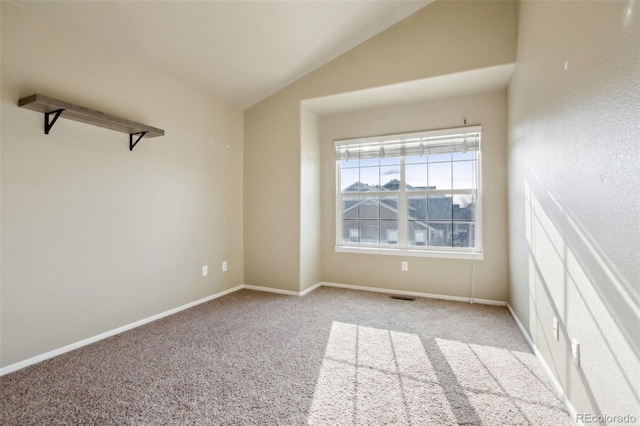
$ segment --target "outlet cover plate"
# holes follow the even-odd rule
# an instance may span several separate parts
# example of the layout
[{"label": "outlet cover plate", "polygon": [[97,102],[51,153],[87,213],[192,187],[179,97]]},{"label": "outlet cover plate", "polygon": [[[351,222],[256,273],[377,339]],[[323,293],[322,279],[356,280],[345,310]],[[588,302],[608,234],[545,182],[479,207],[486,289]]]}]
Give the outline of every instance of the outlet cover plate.
[{"label": "outlet cover plate", "polygon": [[572,338],[571,348],[572,358],[574,362],[577,366],[580,366],[580,343],[574,338],[573,340]]}]

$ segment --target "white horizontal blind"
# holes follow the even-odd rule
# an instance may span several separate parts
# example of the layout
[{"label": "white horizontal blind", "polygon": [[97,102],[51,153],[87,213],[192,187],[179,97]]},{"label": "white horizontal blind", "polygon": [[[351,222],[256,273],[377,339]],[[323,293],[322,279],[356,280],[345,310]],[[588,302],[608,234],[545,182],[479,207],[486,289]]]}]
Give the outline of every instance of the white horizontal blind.
[{"label": "white horizontal blind", "polygon": [[480,146],[481,126],[470,126],[460,128],[393,135],[378,137],[365,138],[335,141],[336,159],[340,161],[407,156],[425,155],[439,153],[478,151]]}]

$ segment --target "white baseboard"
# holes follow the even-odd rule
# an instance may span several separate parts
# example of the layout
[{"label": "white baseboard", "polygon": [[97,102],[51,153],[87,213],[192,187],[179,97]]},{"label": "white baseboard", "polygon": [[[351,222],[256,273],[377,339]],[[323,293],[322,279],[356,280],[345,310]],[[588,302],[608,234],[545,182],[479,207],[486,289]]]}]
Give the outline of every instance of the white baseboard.
[{"label": "white baseboard", "polygon": [[374,292],[431,298],[437,299],[502,306],[507,306],[506,302],[481,299],[473,299],[464,297],[450,296],[390,289],[360,286],[327,282],[320,282],[300,292],[243,284],[166,311],[88,338],[7,366],[0,369],[0,376],[2,376],[73,350],[74,350],[162,318],[229,294],[242,289],[246,289],[295,296],[303,296],[322,286],[334,287]]},{"label": "white baseboard", "polygon": [[324,284],[321,282],[319,282],[314,285],[299,293],[300,296],[303,296],[317,289],[318,288]]},{"label": "white baseboard", "polygon": [[507,307],[515,321],[522,334],[546,373],[550,380],[559,397],[564,404],[573,420],[579,425],[583,425],[583,422],[577,419],[577,412],[565,392],[561,385],[557,380],[552,371],[534,343],[532,339],[515,313],[511,306],[507,303]]},{"label": "white baseboard", "polygon": [[301,294],[298,292],[274,288],[266,287],[251,285],[244,284],[242,287],[246,289],[257,291],[273,293],[294,296],[298,296]]},{"label": "white baseboard", "polygon": [[474,303],[499,306],[507,306],[507,302],[501,301],[454,296],[427,293],[399,290],[395,290],[383,288],[360,286],[329,282],[321,282],[322,286],[342,288],[356,290],[375,292],[389,294],[394,294],[428,298],[462,302],[469,303]]},{"label": "white baseboard", "polygon": [[239,290],[245,287],[240,285],[186,304],[140,320],[74,343],[62,347],[7,366],[0,369],[0,377],[29,366],[96,342],[132,329],[151,322],[215,299]]},{"label": "white baseboard", "polygon": [[311,287],[304,290],[300,292],[293,291],[260,286],[250,285],[244,284],[243,288],[256,291],[260,291],[281,294],[285,295],[298,296],[303,296],[311,292],[321,286],[324,283],[320,282]]}]

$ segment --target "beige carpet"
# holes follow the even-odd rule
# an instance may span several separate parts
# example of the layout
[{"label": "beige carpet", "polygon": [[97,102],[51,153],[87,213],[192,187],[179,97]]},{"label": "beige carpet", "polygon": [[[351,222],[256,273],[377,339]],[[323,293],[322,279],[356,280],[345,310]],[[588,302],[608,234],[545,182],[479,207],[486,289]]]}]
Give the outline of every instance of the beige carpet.
[{"label": "beige carpet", "polygon": [[571,424],[571,420],[506,308],[417,298],[413,301],[394,300],[382,294],[322,287],[303,297],[287,296],[243,290],[0,378],[0,425],[106,424],[281,425],[327,424],[336,425],[534,424],[551,425]]}]

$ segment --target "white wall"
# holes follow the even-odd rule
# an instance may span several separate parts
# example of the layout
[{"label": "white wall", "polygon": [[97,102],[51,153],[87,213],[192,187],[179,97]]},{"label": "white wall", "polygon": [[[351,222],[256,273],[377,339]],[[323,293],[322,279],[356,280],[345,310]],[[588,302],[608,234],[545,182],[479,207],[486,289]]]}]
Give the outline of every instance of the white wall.
[{"label": "white wall", "polygon": [[319,117],[313,112],[301,104],[300,162],[301,166],[300,187],[300,239],[300,291],[303,291],[321,281],[321,258],[319,242],[322,238],[321,221],[321,155],[319,135]]},{"label": "white wall", "polygon": [[[497,92],[467,96],[325,116],[321,117],[322,175],[322,258],[323,281],[469,298],[507,301],[507,178],[506,147],[507,141],[506,91]],[[464,119],[471,125],[482,124],[482,220],[484,260],[473,260],[369,255],[335,252],[336,206],[336,181],[334,140],[464,126]],[[400,272],[400,261],[409,261],[408,272]]]},{"label": "white wall", "polygon": [[[509,89],[509,126],[510,170],[509,193],[510,251],[510,303],[579,413],[620,415],[633,414],[640,418],[640,183],[640,12],[636,2],[546,2],[524,1],[520,6],[517,65]],[[570,344],[575,337],[581,345],[581,362],[579,368],[571,361]],[[560,338],[557,342],[552,335],[553,316],[560,320]]]},{"label": "white wall", "polygon": [[[513,2],[468,1],[439,1],[430,4],[411,16],[245,111],[244,119],[245,149],[244,166],[245,176],[244,199],[245,279],[247,284],[264,286],[299,292],[301,288],[301,252],[301,163],[305,142],[301,142],[301,113],[300,102],[319,97],[513,63],[515,56],[515,7]],[[377,257],[370,262],[378,262]]]},{"label": "white wall", "polygon": [[[2,79],[1,83],[2,199],[1,366],[5,366],[96,335],[241,284],[243,280],[242,231],[242,185],[243,113],[203,94],[189,84],[32,15],[12,3],[2,1]],[[166,136],[143,140],[129,153],[129,135],[59,118],[49,135],[43,135],[43,114],[17,107],[19,98],[38,93],[164,129]],[[221,260],[229,261],[229,273],[220,272]],[[201,266],[209,264],[209,276],[201,276]]]}]

